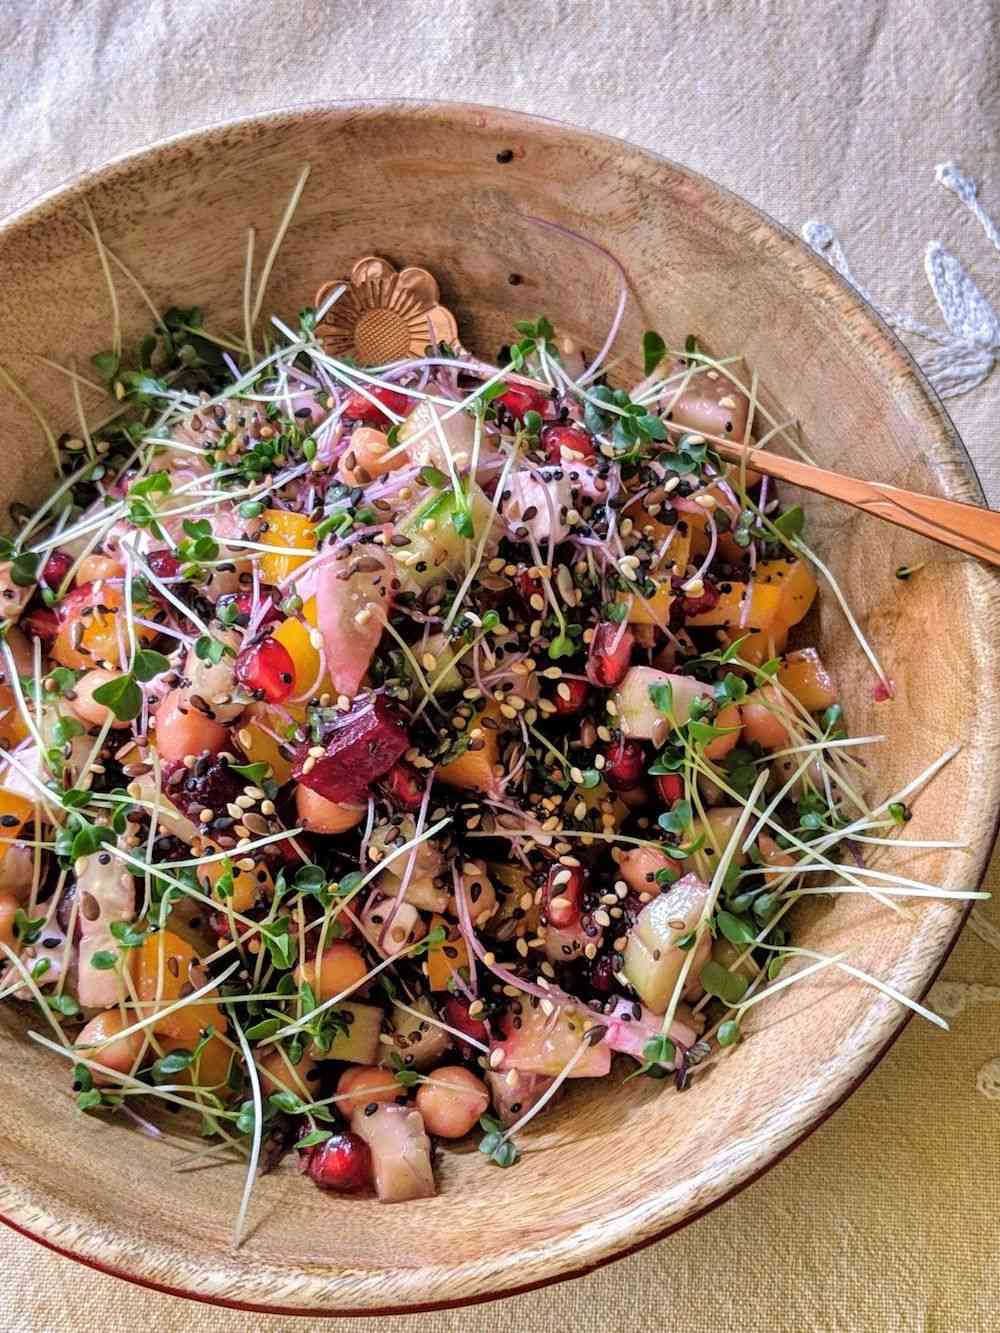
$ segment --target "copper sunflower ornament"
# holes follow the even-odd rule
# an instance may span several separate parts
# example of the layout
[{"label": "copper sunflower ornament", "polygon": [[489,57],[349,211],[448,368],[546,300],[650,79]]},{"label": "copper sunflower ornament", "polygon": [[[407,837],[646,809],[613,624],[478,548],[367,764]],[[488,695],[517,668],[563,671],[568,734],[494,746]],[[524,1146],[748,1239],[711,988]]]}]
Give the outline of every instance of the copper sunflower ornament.
[{"label": "copper sunflower ornament", "polygon": [[324,284],[316,294],[316,309],[320,308],[332,291],[345,282],[348,287],[317,326],[317,334],[327,351],[334,356],[352,356],[359,365],[370,365],[423,356],[428,345],[444,342],[454,346],[457,342],[457,325],[452,313],[440,304],[440,290],[434,277],[423,268],[407,267],[398,271],[383,258],[368,255],[355,262],[349,277]]}]

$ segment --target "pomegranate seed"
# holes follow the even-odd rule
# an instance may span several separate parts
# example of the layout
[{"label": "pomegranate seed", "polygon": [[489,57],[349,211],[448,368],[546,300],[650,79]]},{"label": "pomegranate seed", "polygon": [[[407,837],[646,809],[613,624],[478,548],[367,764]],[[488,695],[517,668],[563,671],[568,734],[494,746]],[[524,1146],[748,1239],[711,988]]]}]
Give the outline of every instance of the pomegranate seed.
[{"label": "pomegranate seed", "polygon": [[551,400],[541,392],[529,386],[515,384],[508,387],[495,401],[504,406],[513,418],[522,421],[528,412],[532,411],[543,415]]},{"label": "pomegranate seed", "polygon": [[684,791],[684,783],[682,778],[679,774],[670,773],[657,775],[655,784],[658,795],[666,806],[671,806],[683,797]]},{"label": "pomegranate seed", "polygon": [[403,719],[388,703],[383,694],[376,692],[356,699],[351,711],[324,710],[320,716],[326,721],[321,740],[325,753],[319,756],[309,753],[315,744],[310,738],[302,742],[296,752],[291,776],[327,799],[338,802],[364,799],[370,783],[386,774],[409,748],[409,739]]},{"label": "pomegranate seed", "polygon": [[51,589],[56,589],[63,581],[74,563],[72,557],[62,551],[52,551],[39,575],[39,581]]},{"label": "pomegranate seed", "polygon": [[55,611],[44,607],[38,607],[21,618],[19,626],[32,636],[47,642],[55,639],[59,631],[60,621],[59,617]]},{"label": "pomegranate seed", "polygon": [[238,680],[251,691],[258,692],[270,703],[281,703],[291,694],[295,678],[294,662],[287,650],[279,641],[269,637],[240,652],[236,660],[235,673]]},{"label": "pomegranate seed", "polygon": [[367,387],[367,392],[378,402],[373,402],[359,392],[352,392],[347,398],[343,414],[345,418],[373,425],[390,422],[391,418],[379,408],[381,404],[397,415],[404,415],[413,401],[410,397],[393,389],[373,385]]},{"label": "pomegranate seed", "polygon": [[[553,700],[557,713],[561,715],[573,715],[579,713],[585,706],[589,696],[590,688],[586,682],[575,680],[565,680],[560,683]],[[563,687],[569,690],[570,697],[566,698],[561,691]]]},{"label": "pomegranate seed", "polygon": [[150,552],[147,557],[147,562],[152,573],[159,578],[164,579],[174,578],[179,574],[181,566],[180,561],[173,551],[164,548]]},{"label": "pomegranate seed", "polygon": [[333,1135],[323,1143],[311,1150],[308,1157],[307,1172],[316,1185],[323,1189],[351,1192],[367,1186],[371,1180],[372,1165],[370,1149],[361,1136],[349,1131],[344,1131]]},{"label": "pomegranate seed", "polygon": [[[235,605],[237,616],[237,623],[246,624],[249,620],[254,608],[254,600],[252,591],[248,590],[235,594],[225,594],[217,601],[217,612],[221,613],[226,606]],[[262,592],[258,599],[257,609],[260,616],[259,625],[264,628],[283,619],[282,613],[269,594]]]},{"label": "pomegranate seed", "polygon": [[628,627],[609,622],[601,622],[596,628],[590,646],[587,668],[587,675],[594,684],[607,687],[613,687],[620,683],[629,669],[634,641],[634,635]]},{"label": "pomegranate seed", "polygon": [[591,965],[589,971],[589,978],[591,989],[601,994],[607,994],[611,992],[614,979],[614,965],[611,955],[605,953],[598,956]]},{"label": "pomegranate seed", "polygon": [[387,795],[393,803],[404,810],[415,811],[420,808],[424,792],[424,786],[417,770],[403,760],[399,760],[389,771],[382,780]]},{"label": "pomegranate seed", "polygon": [[603,774],[609,786],[618,791],[627,791],[641,783],[646,773],[646,756],[641,744],[633,740],[619,739],[611,745],[606,754],[606,763]]},{"label": "pomegranate seed", "polygon": [[542,445],[546,452],[550,462],[557,464],[563,462],[562,453],[564,449],[584,459],[592,459],[595,455],[595,448],[592,438],[587,431],[580,427],[572,426],[552,426],[545,429],[542,435]]},{"label": "pomegranate seed", "polygon": [[[684,616],[693,616],[707,612],[713,609],[719,601],[719,588],[711,578],[703,576],[704,591],[698,597],[684,597],[681,604],[681,608]],[[684,580],[671,580],[681,585]]]},{"label": "pomegranate seed", "polygon": [[[484,1023],[469,1015],[470,1000],[457,996],[450,996],[442,1007],[442,1019],[458,1031],[479,1042],[485,1042],[487,1038],[487,1030]],[[461,1052],[464,1059],[472,1058],[473,1047],[462,1045]]]},{"label": "pomegranate seed", "polygon": [[[584,881],[583,870],[579,867],[567,867],[556,862],[550,870],[543,901],[543,910],[550,924],[558,929],[570,927],[578,920],[581,912]],[[569,871],[569,878],[557,884],[553,881],[564,875]]]}]

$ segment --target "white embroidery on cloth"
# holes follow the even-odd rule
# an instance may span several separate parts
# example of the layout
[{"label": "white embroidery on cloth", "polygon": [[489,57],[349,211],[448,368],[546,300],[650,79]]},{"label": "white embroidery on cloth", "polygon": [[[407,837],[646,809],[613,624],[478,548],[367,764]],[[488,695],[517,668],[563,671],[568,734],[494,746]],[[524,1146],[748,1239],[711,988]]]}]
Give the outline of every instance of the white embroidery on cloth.
[{"label": "white embroidery on cloth", "polygon": [[[923,371],[942,398],[961,395],[980,385],[990,373],[1000,353],[1000,318],[956,257],[938,241],[929,242],[925,254],[925,272],[949,332],[946,333],[908,315],[884,307],[853,275],[837,236],[828,224],[812,220],[803,225],[802,234],[808,244],[842,274],[899,334],[912,334],[937,348],[917,358]],[[990,242],[1000,252],[1000,230],[978,201],[978,185],[975,179],[962,173],[954,162],[938,164],[935,174],[937,182],[954,193],[978,221]]]}]

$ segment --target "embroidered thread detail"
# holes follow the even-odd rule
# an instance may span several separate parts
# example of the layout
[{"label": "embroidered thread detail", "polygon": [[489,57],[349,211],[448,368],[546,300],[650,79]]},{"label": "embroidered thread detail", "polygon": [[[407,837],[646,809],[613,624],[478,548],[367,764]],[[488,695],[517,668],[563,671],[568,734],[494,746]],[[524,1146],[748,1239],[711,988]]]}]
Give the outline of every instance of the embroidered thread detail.
[{"label": "embroidered thread detail", "polygon": [[[938,241],[929,242],[925,254],[925,272],[949,332],[945,333],[907,314],[886,308],[853,275],[842,247],[831,226],[818,221],[809,221],[802,226],[802,235],[809,245],[835,268],[878,311],[894,331],[915,336],[935,345],[935,350],[918,357],[919,365],[942,398],[964,394],[982,383],[991,372],[1000,353],[1000,318],[956,257]],[[975,218],[994,247],[1000,252],[1000,230],[978,201],[978,185],[975,179],[962,173],[954,162],[939,164],[935,172],[936,181],[954,193]]]}]

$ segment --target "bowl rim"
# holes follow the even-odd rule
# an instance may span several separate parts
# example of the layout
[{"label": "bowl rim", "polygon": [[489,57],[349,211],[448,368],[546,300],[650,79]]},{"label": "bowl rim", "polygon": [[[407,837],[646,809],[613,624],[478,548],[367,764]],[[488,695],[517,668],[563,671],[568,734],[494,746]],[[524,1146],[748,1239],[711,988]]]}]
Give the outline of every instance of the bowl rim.
[{"label": "bowl rim", "polygon": [[[493,104],[430,98],[368,97],[293,102],[268,110],[202,124],[133,148],[94,167],[71,174],[0,216],[0,240],[12,232],[44,222],[48,212],[90,192],[96,186],[115,183],[140,162],[188,145],[207,144],[233,130],[289,124],[302,119],[341,118],[365,111],[437,114],[454,120],[469,112],[496,116],[496,129],[529,133],[539,125],[557,133],[583,137],[645,158],[652,164],[707,186],[764,224],[850,302],[853,314],[867,321],[874,335],[903,362],[905,376],[925,401],[929,418],[939,429],[942,444],[952,450],[959,467],[951,486],[964,479],[963,500],[986,501],[976,466],[940,398],[905,345],[863,295],[791,229],[736,192],[697,171],[631,140],[554,117],[514,110]],[[861,1086],[894,1046],[915,1014],[904,1007],[884,1042],[870,1055],[861,1071],[789,1142],[771,1152],[750,1174],[693,1212],[634,1243],[618,1245],[580,1265],[525,1284],[492,1289],[456,1299],[373,1307],[287,1305],[233,1300],[214,1294],[172,1286],[54,1242],[28,1225],[0,1212],[0,1224],[83,1266],[152,1291],[213,1306],[261,1314],[331,1318],[370,1317],[429,1312],[478,1305],[531,1292],[586,1275],[655,1244],[711,1212],[745,1190],[808,1139]],[[972,900],[965,904],[918,999],[924,999],[945,966],[971,913]],[[1000,804],[997,800],[989,836],[978,851],[982,866],[975,881],[980,889],[989,870],[990,854],[1000,832]],[[1000,604],[1000,587],[991,595]]]}]

